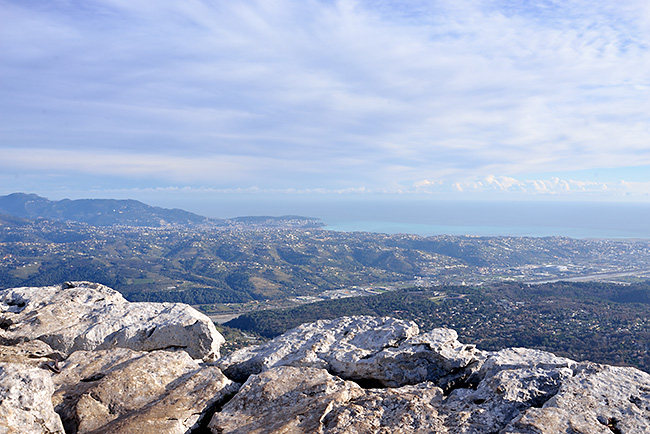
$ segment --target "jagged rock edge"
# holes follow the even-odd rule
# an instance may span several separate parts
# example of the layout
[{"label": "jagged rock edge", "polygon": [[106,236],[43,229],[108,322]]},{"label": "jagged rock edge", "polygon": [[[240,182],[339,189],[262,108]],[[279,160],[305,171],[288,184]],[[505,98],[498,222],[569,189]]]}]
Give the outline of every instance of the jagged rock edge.
[{"label": "jagged rock edge", "polygon": [[[558,397],[565,384],[569,383],[569,379],[581,375],[583,379],[591,381],[592,379],[597,380],[596,374],[605,372],[609,375],[613,374],[615,370],[605,365],[602,366],[588,363],[580,363],[565,359],[571,363],[565,364],[559,362],[564,358],[557,358],[549,353],[544,353],[553,356],[552,358],[539,357],[535,354],[520,352],[521,355],[526,354],[533,359],[526,359],[522,358],[522,364],[518,366],[512,364],[512,359],[505,359],[495,364],[487,363],[499,353],[497,352],[480,352],[486,357],[480,361],[481,366],[478,370],[472,369],[477,367],[479,361],[476,360],[464,366],[449,369],[451,366],[445,361],[453,359],[448,358],[449,352],[443,354],[443,346],[436,349],[429,345],[429,350],[435,353],[440,351],[441,363],[446,363],[444,368],[449,370],[447,375],[439,377],[440,382],[444,382],[445,378],[450,377],[458,379],[454,374],[467,370],[469,374],[456,383],[449,386],[445,392],[444,401],[448,400],[453,392],[460,389],[475,390],[479,388],[482,382],[495,377],[496,375],[506,371],[515,371],[521,369],[526,369],[542,371],[553,371],[553,375],[565,369],[565,373],[559,378],[557,387],[551,393],[539,395],[526,402],[520,401],[524,406],[513,413],[510,418],[502,422],[498,432],[505,430],[514,422],[521,419],[529,408],[543,409],[548,401]],[[231,391],[215,401],[207,405],[205,409],[199,413],[193,413],[202,415],[197,420],[194,428],[190,428],[189,432],[195,434],[206,432],[208,423],[216,413],[221,412],[224,407],[235,398],[241,389],[242,384],[231,383]],[[622,432],[618,425],[621,423],[625,423],[624,419],[620,420],[610,411],[605,411],[605,413],[598,415],[597,423],[605,427],[615,434]],[[392,348],[397,348],[409,338],[402,338],[391,344],[385,345],[373,352],[368,354],[360,359],[371,359],[386,350]],[[332,376],[344,380],[352,381],[358,384],[364,380],[346,378],[335,370],[329,361],[327,363],[323,370]],[[646,391],[650,391],[648,379],[644,378],[644,383],[640,383],[639,390]],[[322,421],[332,410],[332,407],[328,406],[321,418]],[[564,407],[558,407],[555,402],[550,408],[552,410],[563,410]],[[381,389],[396,389],[403,386],[387,386],[383,385]],[[300,364],[290,363],[284,366],[291,366],[295,368],[301,368]],[[459,354],[458,360],[467,360],[466,356]],[[87,381],[96,381],[101,378],[93,378],[88,377]],[[631,399],[633,395],[629,395],[629,401],[638,407],[638,405]],[[250,381],[250,378],[260,374],[252,374],[247,377],[246,381]],[[553,378],[551,375],[547,377],[532,377],[544,380],[547,378]],[[348,398],[346,402],[348,403],[357,398]],[[202,365],[208,366],[213,365],[213,363],[203,363]],[[422,384],[426,382],[409,383],[413,385]],[[476,399],[474,403],[480,405],[480,399]],[[233,379],[223,371],[221,372],[228,378]],[[626,371],[626,375],[631,376],[630,371]],[[641,411],[650,410],[649,406]],[[457,348],[452,347],[452,352],[457,350]],[[44,368],[53,369],[49,365]],[[378,389],[375,387],[370,387],[367,389]],[[467,349],[470,346],[464,346],[463,349]],[[636,373],[634,378],[640,378]],[[544,387],[540,391],[545,392]],[[612,409],[610,406],[605,409]],[[444,351],[449,351],[448,347]],[[529,366],[524,364],[529,362]],[[181,381],[179,377],[176,381]],[[628,381],[624,377],[623,380]],[[572,387],[576,387],[573,383]],[[146,404],[143,408],[147,408]],[[643,396],[646,396],[645,391]]]}]

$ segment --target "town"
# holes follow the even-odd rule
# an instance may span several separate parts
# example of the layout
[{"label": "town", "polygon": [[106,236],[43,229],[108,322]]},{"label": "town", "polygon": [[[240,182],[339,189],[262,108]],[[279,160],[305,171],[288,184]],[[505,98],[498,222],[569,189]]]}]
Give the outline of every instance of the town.
[{"label": "town", "polygon": [[559,281],[599,280],[625,284],[642,280],[650,275],[650,240],[622,240],[515,237],[438,236],[428,237],[406,234],[391,235],[359,232],[336,232],[309,225],[309,221],[291,217],[286,225],[276,219],[270,226],[257,221],[248,223],[243,220],[232,226],[166,227],[162,228],[122,226],[98,227],[80,223],[51,221],[42,219],[16,221],[6,217],[0,221],[0,287],[43,285],[69,280],[91,280],[113,287],[134,301],[181,301],[196,305],[219,304],[254,304],[256,309],[275,307],[279,303],[301,303],[322,299],[363,295],[412,286],[463,285],[473,286],[499,282],[517,282],[536,283]]}]

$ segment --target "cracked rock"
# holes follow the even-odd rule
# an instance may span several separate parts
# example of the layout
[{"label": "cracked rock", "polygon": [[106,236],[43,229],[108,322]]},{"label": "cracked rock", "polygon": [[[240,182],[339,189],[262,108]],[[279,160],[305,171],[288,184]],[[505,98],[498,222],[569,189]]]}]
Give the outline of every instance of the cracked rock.
[{"label": "cracked rock", "polygon": [[170,352],[166,351],[140,352],[122,348],[110,350],[79,351],[72,354],[61,366],[61,373],[54,377],[55,391],[52,399],[68,433],[123,433],[182,434],[197,426],[201,418],[207,416],[207,412],[236,390],[237,385],[225,377],[218,368],[200,365],[184,352]]},{"label": "cracked rock", "polygon": [[455,330],[439,329],[420,335],[417,325],[410,321],[364,316],[356,316],[302,325],[261,346],[241,349],[218,361],[217,365],[230,377],[242,382],[250,375],[258,373],[275,366],[315,367],[325,369],[334,375],[368,384],[386,387],[395,387],[429,381],[453,382],[476,371],[484,358],[483,353],[473,347],[459,344]]},{"label": "cracked rock", "polygon": [[0,362],[0,433],[43,434],[64,434],[64,430],[59,416],[55,413],[51,398],[54,388],[50,375],[47,371],[17,363],[6,363]]},{"label": "cracked rock", "polygon": [[144,351],[174,348],[183,349],[194,358],[212,361],[219,357],[219,347],[224,340],[208,317],[187,305],[176,303],[130,303],[116,291],[102,285],[85,282],[74,282],[56,286],[32,288],[17,288],[0,291],[0,344],[8,345],[31,340],[40,340],[66,355],[78,350],[110,349],[118,347]]},{"label": "cracked rock", "polygon": [[364,392],[357,384],[338,378],[319,368],[299,368],[282,366],[272,368],[249,378],[234,398],[225,405],[221,412],[215,414],[208,426],[212,433],[226,434],[281,433],[319,433],[321,420],[336,403],[344,405],[354,398],[362,396]]},{"label": "cracked rock", "polygon": [[622,433],[627,434],[650,433],[650,374],[631,368],[584,363],[578,366],[574,375],[563,382],[557,393],[544,404],[542,408],[530,408],[504,430],[504,434],[566,434],[578,432],[598,434]]},{"label": "cracked rock", "polygon": [[[389,318],[351,317],[305,324],[263,345],[239,350],[213,363],[221,338],[199,313],[181,304],[129,303],[116,292],[98,284],[72,283],[53,287],[0,290],[0,433],[80,433],[143,434],[314,433],[324,434],[363,433],[400,434],[632,434],[650,433],[650,375],[636,369],[577,362],[538,350],[511,348],[488,353],[458,342],[456,331],[441,328],[420,334],[416,323]],[[221,370],[237,381],[246,382],[242,387],[226,377]]]}]

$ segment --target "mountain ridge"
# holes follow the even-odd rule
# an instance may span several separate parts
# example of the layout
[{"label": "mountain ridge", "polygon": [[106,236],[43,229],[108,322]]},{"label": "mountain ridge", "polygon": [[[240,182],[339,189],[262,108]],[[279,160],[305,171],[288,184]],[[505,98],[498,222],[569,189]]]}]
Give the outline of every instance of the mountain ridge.
[{"label": "mountain ridge", "polygon": [[0,196],[0,213],[23,218],[33,219],[42,218],[59,221],[70,221],[88,224],[101,227],[106,226],[123,225],[141,227],[161,227],[178,225],[182,226],[208,224],[217,225],[222,224],[224,220],[212,219],[179,209],[170,209],[152,206],[133,199],[120,200],[116,199],[64,199],[57,201],[53,201],[35,194],[19,193],[13,193],[5,196]]},{"label": "mountain ridge", "polygon": [[32,193],[14,193],[0,197],[0,214],[23,219],[45,219],[54,221],[84,223],[92,226],[103,227],[115,226],[148,227],[160,228],[169,227],[242,227],[249,228],[272,227],[300,227],[311,228],[323,226],[320,219],[295,215],[269,216],[242,216],[225,219],[207,217],[177,208],[166,208],[154,206],[132,199],[65,199],[53,201]]}]

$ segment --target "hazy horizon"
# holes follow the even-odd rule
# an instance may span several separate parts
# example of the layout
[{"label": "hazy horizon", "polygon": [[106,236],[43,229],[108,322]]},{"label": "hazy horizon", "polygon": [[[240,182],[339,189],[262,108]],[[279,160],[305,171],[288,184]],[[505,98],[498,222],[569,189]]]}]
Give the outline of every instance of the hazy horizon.
[{"label": "hazy horizon", "polygon": [[437,199],[427,201],[404,197],[372,198],[329,197],[328,199],[292,201],[269,198],[257,202],[237,200],[230,202],[223,201],[202,205],[206,211],[202,214],[211,217],[231,217],[257,215],[297,215],[319,218],[327,225],[327,229],[346,231],[363,231],[389,233],[409,233],[421,235],[540,236],[568,236],[576,238],[650,238],[650,203],[592,202],[451,200]]},{"label": "hazy horizon", "polygon": [[[321,219],[327,229],[342,231],[361,231],[387,233],[410,233],[424,236],[437,235],[516,236],[566,236],[576,238],[650,238],[650,203],[636,202],[540,201],[466,200],[453,200],[437,198],[407,197],[396,195],[353,196],[349,195],[310,197],[290,197],[259,194],[255,199],[233,195],[208,201],[186,196],[175,200],[166,195],[159,196],[156,200],[130,197],[153,206],[181,209],[211,218],[226,218],[267,215],[272,216],[297,215]],[[58,200],[63,198],[47,198],[53,200]]]}]

